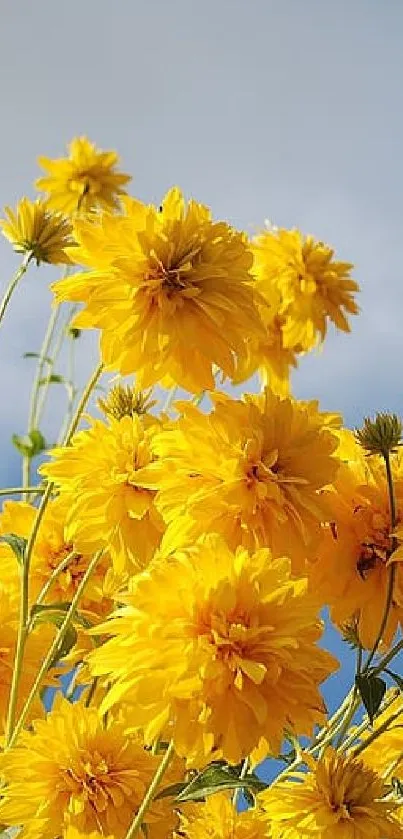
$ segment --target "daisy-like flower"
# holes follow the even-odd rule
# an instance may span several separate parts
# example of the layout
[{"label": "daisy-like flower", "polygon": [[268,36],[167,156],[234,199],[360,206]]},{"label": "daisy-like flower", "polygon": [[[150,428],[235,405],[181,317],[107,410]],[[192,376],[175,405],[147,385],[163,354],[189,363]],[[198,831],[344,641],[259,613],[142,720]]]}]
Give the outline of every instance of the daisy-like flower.
[{"label": "daisy-like flower", "polygon": [[[348,455],[348,460],[340,468],[333,486],[324,494],[328,504],[329,525],[323,529],[320,543],[316,550],[316,559],[307,566],[312,586],[322,601],[330,606],[332,620],[340,626],[354,619],[361,644],[366,648],[372,648],[380,628],[385,609],[389,581],[390,561],[396,560],[396,575],[392,603],[383,639],[384,646],[390,644],[398,626],[403,620],[403,573],[399,554],[393,554],[393,546],[389,496],[384,462],[380,456],[367,458],[351,433],[347,431],[343,433],[342,447]],[[392,458],[392,471],[399,519],[403,519],[403,454],[400,449]]]},{"label": "daisy-like flower", "polygon": [[348,316],[359,313],[354,296],[359,289],[358,285],[350,276],[351,264],[334,260],[334,250],[310,236],[304,236],[297,230],[274,229],[265,231],[256,237],[252,244],[254,256],[254,266],[258,287],[270,303],[275,295],[280,295],[281,303],[278,313],[285,319],[282,328],[282,337],[285,347],[293,348],[297,346],[306,351],[323,341],[326,335],[328,320],[332,321],[337,328],[345,332],[350,331]]},{"label": "daisy-like flower", "polygon": [[137,415],[123,416],[119,421],[112,416],[107,423],[94,419],[90,428],[78,432],[73,438],[70,446],[57,448],[50,452],[54,459],[40,468],[40,472],[55,482],[68,509],[65,534],[68,541],[73,543],[77,551],[84,554],[92,554],[105,546],[111,554],[115,570],[119,573],[128,570],[137,570],[148,562],[159,544],[164,528],[163,522],[154,505],[155,492],[143,488],[139,482],[143,468],[152,461],[151,441],[158,428],[158,421],[154,418],[145,420]]},{"label": "daisy-like flower", "polygon": [[232,549],[241,544],[251,550],[268,546],[275,556],[288,555],[297,569],[303,567],[309,543],[317,534],[320,522],[327,520],[327,509],[318,491],[335,478],[338,462],[333,455],[339,442],[332,430],[329,416],[318,411],[317,404],[278,398],[267,388],[260,396],[245,396],[243,400],[234,400],[223,394],[214,395],[215,410],[207,415],[188,402],[180,405],[183,416],[156,436],[152,446],[160,459],[143,471],[144,485],[158,490],[156,503],[168,526],[162,548],[167,553],[179,545],[183,545],[205,532],[214,531],[223,534]]},{"label": "daisy-like flower", "polygon": [[192,392],[214,389],[214,365],[230,378],[235,374],[235,358],[244,353],[245,336],[264,332],[255,302],[256,294],[250,270],[252,259],[245,236],[223,222],[213,222],[208,208],[192,200],[186,205],[179,189],[174,188],[167,193],[159,209],[126,198],[126,216],[103,215],[97,223],[87,219],[77,220],[75,234],[79,243],[76,259],[90,270],[54,284],[56,299],[84,301],[85,309],[74,322],[80,327],[96,327],[101,329],[101,350],[104,363],[124,375],[136,373],[136,387],[146,388],[168,376],[179,385]]},{"label": "daisy-like flower", "polygon": [[[19,598],[15,593],[13,584],[8,589],[8,581],[2,574],[0,585],[0,743],[5,730],[12,677],[14,667],[19,621]],[[54,638],[55,628],[47,624],[40,624],[30,633],[25,647],[24,662],[20,677],[17,708],[17,717],[27,698],[39,668]],[[30,719],[34,716],[40,716],[43,710],[39,698],[33,702],[30,713]],[[47,683],[52,683],[52,676],[50,675]]]},{"label": "daisy-like flower", "polygon": [[318,762],[311,761],[311,769],[307,774],[295,773],[294,781],[280,781],[259,796],[269,822],[271,839],[398,839],[403,836],[403,828],[396,815],[397,803],[385,797],[388,791],[381,777],[354,757],[340,754],[329,748]]},{"label": "daisy-like flower", "polygon": [[71,222],[62,215],[51,210],[48,203],[39,199],[34,202],[25,197],[20,200],[15,210],[7,206],[4,210],[6,218],[0,220],[1,229],[3,234],[11,243],[16,252],[32,256],[38,264],[42,262],[56,264],[64,263],[71,264],[73,260],[66,252],[66,247],[74,248],[75,244],[72,234]]},{"label": "daisy-like flower", "polygon": [[267,548],[250,555],[240,547],[234,555],[217,535],[211,534],[200,540],[191,548],[165,561],[156,562],[132,581],[129,593],[121,598],[124,608],[93,632],[110,636],[110,640],[92,652],[87,659],[93,676],[106,676],[113,684],[101,707],[104,711],[122,700],[134,706],[136,718],[148,743],[152,743],[171,723],[175,747],[179,755],[188,759],[189,765],[202,765],[212,757],[236,763],[253,752],[254,761],[262,758],[270,751],[278,754],[285,726],[300,735],[311,733],[314,725],[323,723],[325,710],[318,686],[337,666],[333,657],[316,645],[322,632],[316,605],[307,593],[305,579],[291,580],[289,560],[273,560]]},{"label": "daisy-like flower", "polygon": [[[84,707],[81,703],[71,704],[61,699],[44,720],[34,721],[32,731],[21,734],[18,745],[0,757],[0,770],[3,782],[0,821],[10,826],[23,825],[20,839],[82,839],[87,836],[93,839],[123,839],[144,797],[161,759],[145,750],[138,738],[127,735],[124,720],[113,719],[105,726],[96,709]],[[144,822],[149,839],[166,839],[178,822],[169,798],[153,801],[145,816]],[[171,778],[171,782],[180,778]]]},{"label": "daisy-like flower", "polygon": [[124,186],[131,180],[130,176],[116,170],[119,158],[115,151],[101,151],[85,137],[78,137],[73,139],[69,145],[69,154],[67,158],[52,159],[42,156],[38,158],[39,165],[48,173],[45,177],[39,178],[36,182],[37,189],[46,192],[49,206],[70,216],[78,213],[87,214],[96,209],[115,210],[119,208],[119,197],[125,194]]},{"label": "daisy-like flower", "polygon": [[[91,559],[91,553],[81,554],[67,534],[67,521],[69,509],[65,500],[60,497],[48,503],[37,534],[31,559],[30,572],[30,596],[32,605],[54,571],[59,567],[65,565],[49,588],[43,601],[45,604],[71,602]],[[110,556],[104,553],[88,583],[80,605],[80,611],[86,613],[90,621],[108,615],[114,604],[113,597],[125,580],[113,572]],[[10,533],[28,539],[36,517],[37,509],[31,505],[23,502],[6,501],[0,516],[0,534]],[[20,586],[20,569],[14,553],[8,544],[0,543],[0,577],[7,581],[7,587],[18,593]]]},{"label": "daisy-like flower", "polygon": [[226,793],[217,793],[208,797],[202,804],[186,804],[185,813],[180,813],[180,832],[174,836],[186,839],[235,839],[264,839],[268,836],[267,827],[267,821],[263,816],[261,810],[256,807],[242,812],[237,812]]}]

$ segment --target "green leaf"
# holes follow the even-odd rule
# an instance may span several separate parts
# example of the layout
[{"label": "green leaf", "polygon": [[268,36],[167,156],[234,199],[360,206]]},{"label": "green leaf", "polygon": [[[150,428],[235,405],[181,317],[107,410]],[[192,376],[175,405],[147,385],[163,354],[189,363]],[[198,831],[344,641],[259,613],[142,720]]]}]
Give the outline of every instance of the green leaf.
[{"label": "green leaf", "polygon": [[53,360],[48,356],[41,356],[40,353],[34,352],[26,352],[23,354],[23,358],[36,358],[46,363],[51,364],[53,363]]},{"label": "green leaf", "polygon": [[403,797],[403,782],[398,778],[394,776],[393,776],[391,780],[391,784],[394,791],[399,797]]},{"label": "green leaf", "polygon": [[168,797],[176,797],[189,785],[185,782],[180,782],[170,785],[163,789],[155,796],[155,800],[156,800]]},{"label": "green leaf", "polygon": [[3,542],[9,545],[13,551],[18,561],[21,566],[24,562],[27,543],[27,539],[12,533],[0,536],[0,542]]},{"label": "green leaf", "polygon": [[51,667],[57,664],[62,658],[68,654],[76,642],[77,640],[77,632],[74,626],[70,625],[67,630],[49,666]]},{"label": "green leaf", "polygon": [[31,458],[43,452],[47,446],[46,441],[39,429],[32,429],[28,435],[21,436],[16,434],[12,434],[12,441],[14,445],[20,453],[22,455]]},{"label": "green leaf", "polygon": [[39,386],[48,385],[54,383],[66,384],[66,380],[65,379],[62,375],[56,374],[52,374],[39,380],[38,385]]},{"label": "green leaf", "polygon": [[195,801],[204,799],[209,795],[219,790],[234,790],[244,788],[257,792],[266,788],[266,784],[259,780],[254,773],[247,774],[242,780],[232,766],[217,764],[211,764],[187,785],[177,796],[176,800],[182,803],[186,801]]},{"label": "green leaf", "polygon": [[[70,602],[57,602],[50,604],[35,604],[31,609],[31,620],[34,625],[42,623],[52,623],[59,627],[61,626],[68,610],[70,607]],[[92,624],[89,620],[78,612],[76,612],[73,619],[75,623],[87,629],[91,628]]]},{"label": "green leaf", "polygon": [[378,677],[369,673],[364,675],[357,675],[356,680],[356,684],[371,723],[372,724],[375,716],[380,706],[386,690],[386,683]]}]

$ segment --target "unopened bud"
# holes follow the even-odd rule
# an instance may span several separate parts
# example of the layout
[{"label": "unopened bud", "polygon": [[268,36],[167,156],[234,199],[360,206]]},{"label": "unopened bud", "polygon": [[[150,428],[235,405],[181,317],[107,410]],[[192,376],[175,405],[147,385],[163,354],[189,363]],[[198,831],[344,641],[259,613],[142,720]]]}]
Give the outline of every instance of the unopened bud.
[{"label": "unopened bud", "polygon": [[358,443],[370,454],[380,454],[385,458],[399,446],[402,434],[402,422],[396,414],[382,413],[378,413],[374,419],[365,418],[362,429],[356,429],[355,434]]}]

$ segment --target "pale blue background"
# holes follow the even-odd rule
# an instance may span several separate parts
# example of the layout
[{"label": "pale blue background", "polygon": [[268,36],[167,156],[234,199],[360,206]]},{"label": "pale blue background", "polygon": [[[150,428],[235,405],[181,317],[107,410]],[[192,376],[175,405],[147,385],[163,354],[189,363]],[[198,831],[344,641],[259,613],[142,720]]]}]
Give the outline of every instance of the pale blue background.
[{"label": "pale blue background", "polygon": [[[83,132],[103,148],[116,148],[122,156],[122,169],[135,175],[131,191],[146,201],[158,201],[171,184],[179,184],[188,195],[210,204],[215,215],[253,232],[268,218],[277,225],[296,226],[334,245],[340,258],[356,263],[355,275],[362,286],[360,318],[354,319],[352,335],[330,334],[323,352],[306,358],[295,378],[294,393],[305,398],[319,398],[324,408],[342,411],[350,427],[378,408],[402,411],[401,255],[403,174],[402,59],[403,7],[401,0],[171,0],[69,0],[68,4],[51,0],[3,2],[1,6],[0,59],[2,86],[0,149],[0,204],[14,203],[24,194],[33,195],[32,181],[40,174],[35,162],[36,155],[63,156],[67,140]],[[24,433],[32,362],[21,360],[23,351],[38,349],[45,325],[48,279],[57,277],[57,270],[31,271],[13,302],[8,321],[0,333],[1,435],[0,481],[4,485],[20,482],[18,456],[8,445],[12,431]],[[0,284],[5,285],[18,260],[6,242],[0,242]],[[95,337],[81,343],[80,377],[83,381],[95,362]],[[49,412],[43,429],[51,440],[56,416],[64,411],[62,391],[54,392],[59,404]],[[333,705],[345,682],[338,676],[327,692]]]}]

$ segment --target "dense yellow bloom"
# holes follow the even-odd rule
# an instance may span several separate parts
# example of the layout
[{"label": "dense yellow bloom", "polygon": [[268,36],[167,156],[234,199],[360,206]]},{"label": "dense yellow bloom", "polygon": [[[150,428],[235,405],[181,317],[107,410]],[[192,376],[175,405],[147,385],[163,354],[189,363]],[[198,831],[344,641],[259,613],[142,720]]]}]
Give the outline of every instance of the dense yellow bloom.
[{"label": "dense yellow bloom", "polygon": [[240,547],[234,555],[217,535],[212,534],[201,539],[190,549],[153,565],[133,580],[128,595],[122,598],[125,607],[99,628],[99,634],[107,634],[112,638],[89,655],[89,667],[94,676],[106,676],[114,683],[103,705],[104,710],[122,699],[135,707],[136,719],[144,731],[146,742],[151,743],[171,723],[176,752],[198,766],[214,755],[236,763],[259,747],[253,758],[265,756],[269,750],[278,753],[285,727],[307,735],[315,724],[323,722],[325,709],[317,686],[335,669],[336,662],[330,654],[316,646],[322,631],[315,605],[306,592],[306,579],[291,580],[288,559],[273,560],[267,548],[250,555]]},{"label": "dense yellow bloom", "polygon": [[279,294],[281,302],[277,312],[284,320],[282,327],[283,346],[293,349],[299,346],[301,351],[310,349],[325,338],[329,319],[337,328],[346,332],[350,331],[347,315],[358,314],[358,308],[353,295],[359,290],[358,284],[350,278],[351,264],[334,260],[334,250],[310,236],[304,236],[297,230],[265,230],[253,241],[254,266],[258,287],[270,304]]},{"label": "dense yellow bloom", "polygon": [[242,812],[237,812],[226,793],[217,793],[208,797],[202,804],[186,804],[185,813],[180,814],[180,832],[174,837],[184,837],[184,839],[266,839],[268,834],[266,821],[258,807]]},{"label": "dense yellow bloom", "polygon": [[[367,765],[382,775],[386,781],[390,781],[393,776],[402,779],[403,759],[403,699],[401,693],[383,712],[377,715],[371,727],[371,731],[362,738],[363,745],[367,739],[387,724],[387,728],[367,745],[360,755],[360,759]],[[403,816],[403,808],[401,812]]]},{"label": "dense yellow bloom", "polygon": [[144,485],[159,490],[156,503],[168,525],[162,548],[168,552],[177,546],[188,543],[199,534],[213,531],[221,533],[233,549],[240,544],[252,550],[261,547],[270,547],[275,556],[288,555],[298,569],[303,565],[310,540],[317,534],[319,523],[327,518],[327,509],[318,490],[333,480],[339,462],[332,456],[338,444],[328,415],[319,413],[317,404],[279,398],[266,389],[263,394],[234,400],[223,394],[214,395],[215,410],[207,415],[188,403],[180,404],[184,416],[156,436],[153,446],[160,459],[143,471]]},{"label": "dense yellow bloom", "polygon": [[114,210],[119,207],[119,197],[125,194],[124,186],[132,179],[129,175],[116,171],[116,166],[119,160],[117,153],[113,151],[101,151],[85,137],[78,137],[73,139],[69,145],[69,154],[68,158],[51,159],[41,156],[38,160],[39,164],[48,174],[36,181],[36,187],[41,191],[46,192],[49,206],[68,215],[73,215],[79,211],[84,214],[96,209]]},{"label": "dense yellow bloom", "polygon": [[146,565],[159,543],[164,527],[160,516],[154,506],[155,492],[142,488],[140,479],[143,467],[150,463],[152,458],[150,446],[153,435],[157,429],[157,420],[144,420],[135,415],[116,420],[112,417],[108,423],[98,420],[93,420],[90,428],[79,432],[74,436],[70,446],[57,448],[50,452],[55,459],[40,468],[40,472],[55,482],[68,508],[66,523],[66,536],[80,553],[91,554],[105,546],[110,551],[116,572]]},{"label": "dense yellow bloom", "polygon": [[68,247],[73,247],[75,243],[72,234],[72,228],[69,220],[59,213],[55,213],[49,208],[49,204],[41,200],[31,201],[24,196],[18,204],[15,210],[5,206],[5,213],[6,219],[0,219],[0,223],[3,235],[9,240],[17,253],[31,254],[38,264],[42,262],[57,264],[62,263],[70,264],[73,260],[64,250]]},{"label": "dense yellow bloom", "polygon": [[307,774],[295,773],[295,781],[281,781],[259,795],[269,821],[271,839],[396,839],[403,836],[403,828],[394,813],[397,807],[396,803],[384,798],[388,791],[380,776],[358,760],[337,753],[332,749],[328,749],[324,757],[317,762]]},{"label": "dense yellow bloom", "polygon": [[[91,553],[83,554],[75,550],[75,546],[67,535],[68,504],[60,497],[49,502],[44,513],[34,545],[30,568],[30,593],[31,603],[35,602],[44,585],[48,583],[50,576],[63,561],[67,563],[65,569],[60,572],[42,602],[46,604],[71,602],[91,559]],[[113,573],[110,558],[104,553],[86,587],[80,606],[80,611],[85,612],[90,619],[106,616],[112,608],[113,602],[112,598],[124,581]],[[0,519],[0,534],[12,533],[28,539],[38,510],[31,505],[23,502],[5,501]],[[20,583],[20,569],[14,553],[9,545],[2,543],[0,547],[0,576],[7,588],[18,592]]]},{"label": "dense yellow bloom", "polygon": [[[96,709],[84,707],[81,703],[71,704],[64,700],[59,702],[46,719],[35,721],[32,731],[23,733],[17,746],[0,757],[0,772],[6,784],[0,806],[0,821],[8,825],[23,825],[20,839],[83,839],[88,836],[92,839],[123,839],[152,779],[161,758],[146,751],[139,740],[127,735],[123,719],[111,719],[106,728]],[[168,798],[152,802],[144,820],[150,839],[165,839],[176,825],[177,819]]]},{"label": "dense yellow bloom", "polygon": [[[7,583],[2,574],[0,585],[0,742],[5,729],[9,697],[14,664],[19,621],[19,599],[12,590],[6,589]],[[42,624],[29,635],[24,654],[24,665],[21,672],[17,708],[17,715],[21,710],[31,688],[38,670],[52,642],[54,635],[54,627]],[[40,715],[42,710],[41,702],[38,697],[31,707],[30,717]]]},{"label": "dense yellow bloom", "polygon": [[[389,577],[389,562],[393,547],[389,497],[384,463],[381,457],[367,458],[351,433],[345,431],[343,447],[349,450],[349,460],[340,468],[333,487],[326,493],[329,509],[330,525],[323,530],[321,542],[317,550],[317,560],[309,566],[309,575],[314,589],[322,601],[330,606],[332,619],[340,626],[354,617],[357,622],[358,635],[364,648],[372,648],[378,633],[385,608]],[[390,643],[398,626],[403,620],[403,569],[398,561],[393,600],[383,640],[386,645]],[[403,518],[403,452],[391,456],[398,516]]]},{"label": "dense yellow bloom", "polygon": [[235,359],[244,353],[245,337],[264,331],[255,303],[256,296],[250,271],[252,260],[245,236],[223,222],[213,222],[208,208],[192,200],[186,205],[179,189],[173,188],[166,194],[160,210],[129,198],[125,202],[126,216],[103,215],[97,221],[81,219],[75,224],[75,233],[79,246],[76,259],[90,270],[61,281],[53,286],[57,300],[74,300],[85,302],[85,310],[76,320],[77,326],[101,328],[101,349],[104,363],[124,375],[136,372],[136,387],[146,388],[167,376],[186,389],[195,392],[214,389],[213,365],[219,367],[226,376],[233,377],[235,370]]}]

